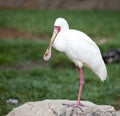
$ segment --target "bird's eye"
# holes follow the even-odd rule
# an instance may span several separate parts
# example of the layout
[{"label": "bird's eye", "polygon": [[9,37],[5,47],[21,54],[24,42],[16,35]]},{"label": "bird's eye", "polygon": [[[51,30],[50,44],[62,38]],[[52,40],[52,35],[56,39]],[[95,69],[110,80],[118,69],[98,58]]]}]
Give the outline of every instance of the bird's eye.
[{"label": "bird's eye", "polygon": [[59,33],[61,29],[61,27],[60,26],[54,26],[54,29],[58,31]]}]

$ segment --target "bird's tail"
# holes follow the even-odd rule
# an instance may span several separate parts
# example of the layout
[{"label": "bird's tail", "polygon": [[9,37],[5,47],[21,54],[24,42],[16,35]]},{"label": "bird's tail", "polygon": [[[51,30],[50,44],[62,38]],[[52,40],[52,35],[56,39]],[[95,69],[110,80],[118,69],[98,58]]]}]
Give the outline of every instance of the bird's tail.
[{"label": "bird's tail", "polygon": [[99,76],[99,77],[101,80],[102,81],[106,80],[107,76],[107,71],[104,61],[99,68],[99,69],[94,72]]}]

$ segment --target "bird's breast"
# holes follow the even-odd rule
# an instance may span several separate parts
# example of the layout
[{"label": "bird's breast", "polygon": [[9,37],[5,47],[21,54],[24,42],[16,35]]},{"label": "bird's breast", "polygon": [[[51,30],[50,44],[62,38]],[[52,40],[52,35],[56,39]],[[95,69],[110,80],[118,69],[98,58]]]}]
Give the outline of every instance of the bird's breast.
[{"label": "bird's breast", "polygon": [[65,44],[64,37],[62,33],[59,33],[55,39],[53,46],[55,49],[61,52],[64,52],[65,48]]}]

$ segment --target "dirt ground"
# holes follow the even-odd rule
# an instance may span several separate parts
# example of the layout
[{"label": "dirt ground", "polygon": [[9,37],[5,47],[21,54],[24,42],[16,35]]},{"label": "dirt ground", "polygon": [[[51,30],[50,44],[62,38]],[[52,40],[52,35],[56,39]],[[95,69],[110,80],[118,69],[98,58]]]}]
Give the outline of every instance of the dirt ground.
[{"label": "dirt ground", "polygon": [[3,39],[8,38],[6,39],[13,38],[18,39],[22,38],[27,39],[45,39],[43,40],[50,38],[46,35],[40,34],[32,34],[28,32],[23,32],[19,30],[15,29],[6,29],[0,28],[0,38]]},{"label": "dirt ground", "polygon": [[31,8],[46,9],[107,9],[116,10],[120,10],[120,0],[0,0],[0,9],[9,8]]}]

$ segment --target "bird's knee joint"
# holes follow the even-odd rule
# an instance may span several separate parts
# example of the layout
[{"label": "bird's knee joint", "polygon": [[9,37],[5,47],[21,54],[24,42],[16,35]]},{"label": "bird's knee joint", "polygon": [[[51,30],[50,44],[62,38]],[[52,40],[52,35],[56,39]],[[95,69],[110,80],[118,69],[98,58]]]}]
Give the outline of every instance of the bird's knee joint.
[{"label": "bird's knee joint", "polygon": [[83,86],[84,82],[83,80],[79,82],[81,83],[79,84],[82,84]]}]

